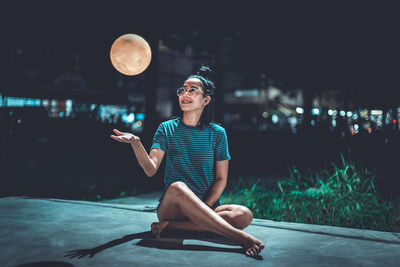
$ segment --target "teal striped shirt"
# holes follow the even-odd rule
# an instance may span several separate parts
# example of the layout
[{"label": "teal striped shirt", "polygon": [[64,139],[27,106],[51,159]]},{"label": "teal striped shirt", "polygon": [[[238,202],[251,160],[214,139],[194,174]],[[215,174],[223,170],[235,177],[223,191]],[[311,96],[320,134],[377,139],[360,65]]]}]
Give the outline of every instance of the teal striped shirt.
[{"label": "teal striped shirt", "polygon": [[154,136],[151,149],[155,148],[160,149],[166,152],[166,163],[164,181],[166,190],[171,183],[178,181],[182,181],[204,202],[209,190],[215,182],[215,165],[216,161],[231,160],[229,153],[227,136],[224,128],[211,122],[211,127],[207,126],[202,129],[196,126],[186,126],[180,118],[176,118],[161,123],[158,128]]}]

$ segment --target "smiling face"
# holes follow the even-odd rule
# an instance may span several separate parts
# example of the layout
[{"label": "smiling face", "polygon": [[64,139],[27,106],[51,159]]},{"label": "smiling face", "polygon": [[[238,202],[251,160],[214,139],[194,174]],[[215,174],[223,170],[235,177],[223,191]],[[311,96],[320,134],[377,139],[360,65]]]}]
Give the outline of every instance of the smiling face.
[{"label": "smiling face", "polygon": [[[202,82],[199,79],[195,78],[190,78],[185,81],[183,87],[185,90],[179,97],[179,102],[181,109],[183,112],[194,111],[199,110],[197,111],[202,111],[206,105],[210,102],[210,96],[205,97],[204,95],[204,91],[202,86]],[[192,89],[197,90],[195,94],[191,96],[188,92]]]}]

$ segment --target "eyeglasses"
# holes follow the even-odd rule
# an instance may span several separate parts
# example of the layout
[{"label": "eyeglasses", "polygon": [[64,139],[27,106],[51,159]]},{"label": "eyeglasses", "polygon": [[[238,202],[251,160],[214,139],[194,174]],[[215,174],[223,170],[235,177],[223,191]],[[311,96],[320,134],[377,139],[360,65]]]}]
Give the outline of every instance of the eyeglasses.
[{"label": "eyeglasses", "polygon": [[189,96],[192,96],[198,93],[205,95],[201,92],[201,90],[193,88],[186,89],[182,87],[177,90],[177,97],[182,96],[186,93],[188,93]]}]

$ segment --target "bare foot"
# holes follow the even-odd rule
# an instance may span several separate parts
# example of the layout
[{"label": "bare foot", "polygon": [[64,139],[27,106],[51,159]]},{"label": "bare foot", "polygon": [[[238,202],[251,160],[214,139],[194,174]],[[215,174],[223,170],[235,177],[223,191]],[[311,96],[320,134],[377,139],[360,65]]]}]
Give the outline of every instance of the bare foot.
[{"label": "bare foot", "polygon": [[151,229],[152,235],[158,238],[160,238],[160,234],[169,223],[169,221],[164,221],[160,222],[155,222],[151,224]]},{"label": "bare foot", "polygon": [[258,256],[258,255],[265,246],[262,241],[261,241],[257,239],[251,235],[246,233],[244,233],[243,238],[242,240],[239,240],[239,244],[240,244],[244,247],[246,256],[250,256],[253,257]]}]

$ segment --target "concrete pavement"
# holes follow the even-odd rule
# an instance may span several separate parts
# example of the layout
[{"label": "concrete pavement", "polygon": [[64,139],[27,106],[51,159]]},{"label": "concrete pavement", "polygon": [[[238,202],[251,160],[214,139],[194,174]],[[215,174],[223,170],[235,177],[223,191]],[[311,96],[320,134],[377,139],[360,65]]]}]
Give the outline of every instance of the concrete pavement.
[{"label": "concrete pavement", "polygon": [[160,191],[131,198],[117,199],[105,202],[94,202],[52,199],[44,199],[21,197],[10,197],[0,198],[0,266],[191,266],[340,266],[400,266],[400,234],[385,232],[293,223],[278,222],[256,219],[244,230],[262,240],[267,245],[258,259],[246,257],[241,248],[230,239],[211,233],[181,232],[167,232],[159,239],[153,238],[149,232],[151,223],[157,220],[155,209]]}]

